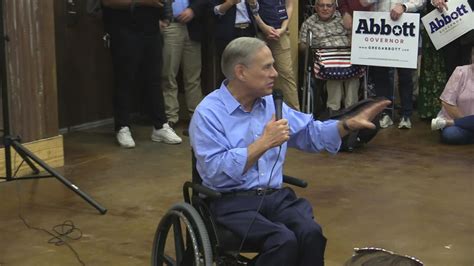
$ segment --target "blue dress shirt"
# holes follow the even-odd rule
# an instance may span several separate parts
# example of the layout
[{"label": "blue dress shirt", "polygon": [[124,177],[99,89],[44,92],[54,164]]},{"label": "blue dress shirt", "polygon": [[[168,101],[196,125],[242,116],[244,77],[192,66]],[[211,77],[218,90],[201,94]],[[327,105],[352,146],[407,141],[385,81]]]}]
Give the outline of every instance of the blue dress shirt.
[{"label": "blue dress shirt", "polygon": [[172,4],[173,16],[174,17],[176,18],[178,16],[189,6],[189,1],[187,0],[174,0]]},{"label": "blue dress shirt", "polygon": [[290,135],[290,140],[282,145],[281,155],[277,159],[279,148],[276,147],[266,151],[258,160],[256,164],[252,166],[244,173],[244,169],[247,161],[247,147],[261,137],[267,124],[271,119],[275,111],[274,103],[271,95],[257,99],[251,111],[247,113],[226,87],[226,80],[218,90],[214,91],[204,98],[195,110],[189,127],[191,144],[197,160],[196,166],[205,186],[223,192],[253,189],[267,187],[273,165],[278,160],[273,171],[269,188],[280,188],[282,183],[282,171],[287,146],[310,152],[315,152],[326,150],[331,153],[336,153],[340,146],[341,140],[337,127],[337,121],[331,120],[323,122],[319,121],[314,121],[312,115],[302,113],[294,110],[283,104],[283,117],[289,121]]}]

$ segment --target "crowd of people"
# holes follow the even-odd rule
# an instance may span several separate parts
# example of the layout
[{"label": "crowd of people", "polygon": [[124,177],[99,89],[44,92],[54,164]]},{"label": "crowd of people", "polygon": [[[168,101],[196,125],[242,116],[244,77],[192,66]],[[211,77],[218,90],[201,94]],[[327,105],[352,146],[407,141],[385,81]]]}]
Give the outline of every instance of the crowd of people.
[{"label": "crowd of people", "polygon": [[[116,138],[120,146],[126,148],[136,147],[132,136],[130,116],[132,95],[138,84],[144,84],[146,99],[153,126],[150,138],[154,141],[178,145],[183,139],[173,130],[179,119],[178,86],[178,70],[182,68],[182,78],[188,114],[192,117],[195,109],[203,97],[201,86],[201,41],[205,16],[214,16],[216,56],[220,59],[225,48],[232,40],[241,37],[253,37],[265,41],[275,59],[274,66],[278,74],[274,85],[282,90],[286,104],[296,110],[300,109],[296,81],[293,74],[288,25],[293,13],[295,0],[176,0],[172,1],[154,0],[102,0],[104,27],[110,38],[110,49],[113,62],[115,82],[114,99],[114,111]],[[398,128],[412,128],[411,117],[413,113],[415,82],[419,86],[418,109],[420,118],[436,118],[433,128],[443,129],[442,140],[447,143],[465,143],[451,140],[453,127],[451,121],[472,115],[473,97],[468,92],[460,93],[463,107],[454,115],[449,111],[451,106],[459,106],[454,96],[453,84],[461,74],[466,81],[459,85],[470,84],[472,73],[455,67],[469,64],[471,60],[470,54],[473,43],[472,31],[445,46],[440,51],[436,51],[422,28],[422,57],[420,71],[406,68],[369,67],[369,77],[373,82],[376,96],[383,96],[393,101],[395,80],[400,94],[400,117]],[[389,11],[392,19],[397,20],[407,12],[419,12],[423,15],[435,9],[441,12],[448,7],[443,0],[382,0],[317,0],[314,5],[314,14],[303,22],[299,35],[300,48],[350,46],[351,38],[352,16],[354,11]],[[346,80],[326,80],[327,100],[326,105],[332,112],[347,107],[359,101],[360,77],[353,77]],[[380,128],[393,126],[394,108],[387,108],[380,117]],[[310,44],[305,43],[307,30],[312,30],[313,39]],[[451,91],[449,100],[441,93],[445,86]],[[224,81],[225,75],[220,71],[218,81]],[[452,73],[452,78],[447,82]]]}]

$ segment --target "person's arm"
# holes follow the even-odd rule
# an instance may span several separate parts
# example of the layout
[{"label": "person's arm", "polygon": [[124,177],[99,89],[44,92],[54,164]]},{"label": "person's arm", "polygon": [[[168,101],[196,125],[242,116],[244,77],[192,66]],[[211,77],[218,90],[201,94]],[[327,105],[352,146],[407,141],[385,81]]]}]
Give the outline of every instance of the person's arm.
[{"label": "person's arm", "polygon": [[445,9],[447,12],[448,8],[447,5],[446,0],[431,0],[430,3],[440,11],[438,12],[443,12]]},{"label": "person's arm", "polygon": [[236,5],[241,1],[243,0],[225,0],[222,4],[218,5],[217,4],[214,8],[214,13],[217,15],[223,15],[232,7]]},{"label": "person's arm", "polygon": [[392,20],[397,21],[402,15],[402,14],[406,12],[406,6],[402,4],[398,3],[390,10],[390,16]]},{"label": "person's arm", "polygon": [[440,97],[441,102],[443,107],[451,118],[456,119],[464,116],[457,106],[459,96],[463,90],[464,81],[468,78],[467,76],[469,72],[466,71],[464,67],[457,67],[452,74],[449,79]]},{"label": "person's arm", "polygon": [[352,17],[348,12],[344,12],[342,16],[342,19],[344,28],[350,32],[351,32],[352,26]]},{"label": "person's arm", "polygon": [[281,145],[289,139],[289,132],[288,121],[285,119],[281,119],[275,122],[275,117],[273,116],[271,121],[267,124],[261,137],[257,140],[248,146],[247,161],[244,169],[244,173],[253,166],[264,153],[268,150],[272,148],[277,147]]},{"label": "person's arm", "polygon": [[193,0],[195,1],[190,0],[189,8],[193,11],[194,17],[201,17],[203,14],[206,8],[207,5],[208,7],[209,1],[207,0]]},{"label": "person's arm", "polygon": [[402,4],[405,6],[406,10],[405,12],[416,12],[422,9],[426,3],[426,0],[409,0],[409,1]]},{"label": "person's arm", "polygon": [[278,37],[285,33],[287,31],[289,23],[290,22],[293,11],[294,3],[295,0],[286,0],[286,8],[287,16],[288,18],[282,21],[282,23],[280,29],[277,29]]},{"label": "person's arm", "polygon": [[441,101],[442,105],[442,106],[446,111],[448,114],[452,119],[456,119],[461,118],[465,116],[462,112],[456,105],[452,105],[444,101]]},{"label": "person's arm", "polygon": [[272,40],[278,40],[279,36],[277,30],[272,27],[268,25],[263,21],[258,13],[254,14],[255,21],[260,30],[261,30],[266,38]]},{"label": "person's arm", "polygon": [[159,7],[163,7],[163,0],[102,0],[102,4],[107,7],[121,9],[125,9],[130,8],[133,3],[136,6],[140,6]]},{"label": "person's arm", "polygon": [[288,123],[286,119],[275,121],[274,118],[267,124],[261,137],[246,147],[235,147],[230,141],[224,133],[223,125],[218,120],[214,121],[212,111],[206,110],[206,116],[200,111],[195,112],[189,128],[191,144],[193,148],[197,161],[198,170],[201,169],[200,174],[206,181],[216,187],[230,187],[240,185],[245,183],[246,174],[249,169],[253,167],[261,156],[270,149],[279,146],[288,140],[289,134]]},{"label": "person's arm", "polygon": [[365,108],[355,115],[347,119],[340,120],[338,123],[338,131],[341,138],[347,135],[352,131],[363,129],[374,129],[376,126],[371,122],[375,117],[378,114],[384,110],[392,101],[386,100],[378,101],[372,104]]},{"label": "person's arm", "polygon": [[300,52],[305,52],[308,45],[306,42],[307,40],[308,23],[305,20],[301,26],[299,34],[299,43],[298,47]]}]

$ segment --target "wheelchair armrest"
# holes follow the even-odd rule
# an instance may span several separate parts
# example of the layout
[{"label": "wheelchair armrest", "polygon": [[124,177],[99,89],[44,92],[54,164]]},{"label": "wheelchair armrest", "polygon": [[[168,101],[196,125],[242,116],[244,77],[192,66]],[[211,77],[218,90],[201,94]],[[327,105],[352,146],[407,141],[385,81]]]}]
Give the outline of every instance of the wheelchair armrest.
[{"label": "wheelchair armrest", "polygon": [[200,184],[195,183],[188,181],[184,183],[183,190],[188,191],[190,187],[193,191],[202,194],[212,199],[217,199],[221,197],[222,196],[220,192],[214,190],[206,187]]},{"label": "wheelchair armrest", "polygon": [[288,184],[303,188],[306,188],[308,184],[307,182],[301,179],[285,175],[283,175],[283,182]]}]

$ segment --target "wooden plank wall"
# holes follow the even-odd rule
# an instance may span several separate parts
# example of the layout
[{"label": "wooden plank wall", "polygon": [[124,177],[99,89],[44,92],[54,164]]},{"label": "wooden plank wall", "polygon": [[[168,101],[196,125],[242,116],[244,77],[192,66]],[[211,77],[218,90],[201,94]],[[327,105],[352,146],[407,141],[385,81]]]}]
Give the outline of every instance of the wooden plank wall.
[{"label": "wooden plank wall", "polygon": [[53,0],[3,0],[5,32],[10,40],[6,44],[6,61],[11,131],[12,135],[20,135],[23,143],[58,135],[58,113],[56,71]]}]

